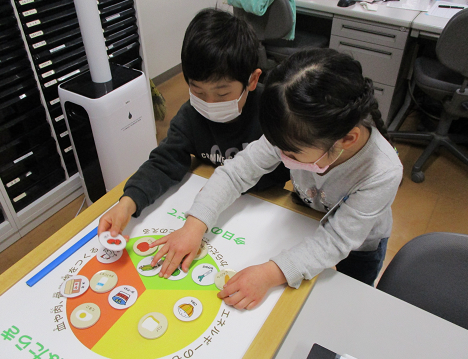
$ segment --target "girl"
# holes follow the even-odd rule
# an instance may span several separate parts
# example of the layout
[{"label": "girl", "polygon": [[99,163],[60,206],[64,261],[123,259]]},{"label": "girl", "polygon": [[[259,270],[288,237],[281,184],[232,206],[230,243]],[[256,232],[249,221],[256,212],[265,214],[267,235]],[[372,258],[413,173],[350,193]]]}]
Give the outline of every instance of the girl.
[{"label": "girl", "polygon": [[283,251],[266,263],[246,268],[235,275],[218,295],[228,304],[238,308],[254,308],[261,300],[269,288],[286,282],[292,287],[298,288],[303,279],[311,279],[325,269],[336,265],[337,270],[372,285],[381,269],[392,224],[391,206],[402,177],[402,166],[394,149],[388,141],[386,131],[373,93],[372,80],[363,77],[360,63],[349,56],[330,49],[314,49],[297,52],[270,73],[261,99],[260,120],[265,135],[217,170],[196,198],[183,228],[158,241],[154,245],[168,242],[154,258],[154,264],[165,254],[166,258],[160,276],[168,277],[185,256],[182,268],[187,271],[206,230],[214,225],[220,212],[260,179],[261,175],[273,171],[282,161],[290,170],[295,191],[304,203],[315,209],[326,213],[316,233],[305,238],[301,244]]}]

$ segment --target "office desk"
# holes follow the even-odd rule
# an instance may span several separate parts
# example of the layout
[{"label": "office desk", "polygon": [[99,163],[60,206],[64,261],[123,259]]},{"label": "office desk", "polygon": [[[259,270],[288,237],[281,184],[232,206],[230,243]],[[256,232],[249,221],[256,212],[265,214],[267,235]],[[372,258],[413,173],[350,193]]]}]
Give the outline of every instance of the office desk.
[{"label": "office desk", "polygon": [[445,26],[450,19],[446,18],[428,15],[426,12],[421,12],[412,22],[412,26],[411,36],[416,37],[423,36],[432,38],[437,39]]},{"label": "office desk", "polygon": [[356,19],[378,22],[382,24],[405,27],[406,28],[410,28],[413,20],[418,16],[420,12],[415,10],[408,10],[404,9],[387,7],[385,3],[378,4],[378,10],[374,12],[366,10],[360,5],[357,3],[349,7],[338,7],[337,4],[338,0],[296,0],[297,12],[299,13],[315,15],[329,16],[338,15],[344,16]]},{"label": "office desk", "polygon": [[419,11],[388,7],[383,3],[377,5],[377,11],[367,11],[359,3],[345,8],[337,6],[337,0],[300,0],[296,2],[298,14],[310,16],[329,17],[332,21],[329,47],[341,52],[349,53],[361,63],[364,76],[371,78],[374,83],[374,94],[379,103],[379,107],[384,121],[389,122],[400,105],[404,97],[402,85],[406,70],[403,65],[408,62],[405,49],[412,22],[419,13]]},{"label": "office desk", "polygon": [[377,3],[377,11],[368,11],[358,4],[343,8],[337,6],[337,0],[296,0],[297,14],[328,18],[332,20],[330,47],[342,52],[347,52],[362,63],[364,75],[372,79],[374,83],[374,94],[379,103],[379,107],[383,118],[388,126],[395,117],[405,101],[406,87],[406,80],[411,72],[413,54],[416,48],[414,41],[409,41],[409,34],[414,38],[421,36],[437,39],[448,19],[428,15],[424,12],[399,8],[388,7],[386,3]]},{"label": "office desk", "polygon": [[419,358],[430,359],[453,358],[468,358],[468,331],[440,318],[335,271],[329,268],[319,275],[314,287],[276,355],[275,359],[306,358],[313,344],[317,343],[340,354],[348,354],[359,359],[400,359]]}]

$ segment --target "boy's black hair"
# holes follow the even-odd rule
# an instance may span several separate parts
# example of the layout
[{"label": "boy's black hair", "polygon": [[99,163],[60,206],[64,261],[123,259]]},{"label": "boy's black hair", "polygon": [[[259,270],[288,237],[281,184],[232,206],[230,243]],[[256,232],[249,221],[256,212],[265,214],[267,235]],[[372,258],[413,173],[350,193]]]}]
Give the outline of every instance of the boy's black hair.
[{"label": "boy's black hair", "polygon": [[230,13],[217,9],[209,8],[201,11],[194,17],[187,28],[183,42],[181,54],[182,69],[186,81],[192,80],[199,81],[217,81],[223,79],[240,81],[246,88],[250,74],[258,67],[258,40],[252,28],[243,20],[235,17]]},{"label": "boy's black hair", "polygon": [[370,116],[375,125],[385,138],[389,139],[385,125],[381,117],[377,101],[373,95],[373,85],[371,79],[363,77],[361,64],[350,56],[331,49],[304,49],[292,55],[269,74],[265,83],[265,88],[260,101],[260,122],[264,133],[269,142],[283,150],[298,153],[301,147],[313,147],[331,151],[335,142],[341,139],[358,124],[367,124]]}]

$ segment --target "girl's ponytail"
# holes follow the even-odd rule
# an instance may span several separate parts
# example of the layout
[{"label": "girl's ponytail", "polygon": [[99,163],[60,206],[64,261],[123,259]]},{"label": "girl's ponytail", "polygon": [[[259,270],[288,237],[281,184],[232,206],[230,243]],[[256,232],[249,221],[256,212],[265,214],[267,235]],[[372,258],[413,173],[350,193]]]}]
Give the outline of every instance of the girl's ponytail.
[{"label": "girl's ponytail", "polygon": [[375,125],[375,126],[385,139],[391,144],[392,144],[390,137],[388,133],[387,128],[382,118],[381,113],[378,106],[378,102],[374,96],[374,92],[373,83],[371,79],[365,77],[366,89],[365,93],[367,97],[368,108],[362,109],[362,113],[369,113]]}]

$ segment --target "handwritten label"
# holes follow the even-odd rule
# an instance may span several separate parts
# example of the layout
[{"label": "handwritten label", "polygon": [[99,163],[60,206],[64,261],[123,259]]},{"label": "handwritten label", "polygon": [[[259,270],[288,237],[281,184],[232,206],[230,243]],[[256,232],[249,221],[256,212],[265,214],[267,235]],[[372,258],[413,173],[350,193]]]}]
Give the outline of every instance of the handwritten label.
[{"label": "handwritten label", "polygon": [[36,49],[40,47],[44,46],[48,43],[44,40],[42,41],[41,41],[32,45],[34,49]]},{"label": "handwritten label", "polygon": [[57,80],[55,79],[53,80],[48,82],[43,85],[46,87],[46,88],[51,86],[57,83]]},{"label": "handwritten label", "polygon": [[29,36],[31,39],[36,37],[41,36],[44,34],[42,30],[38,30],[40,31],[37,31],[33,33],[29,34]]},{"label": "handwritten label", "polygon": [[25,11],[21,14],[25,17],[32,15],[37,13],[37,10],[35,9],[30,9],[32,10]]},{"label": "handwritten label", "polygon": [[39,68],[41,69],[45,67],[49,66],[53,63],[51,62],[53,61],[49,60],[43,63],[39,64]]},{"label": "handwritten label", "polygon": [[26,22],[26,26],[29,28],[30,27],[36,26],[42,23],[41,22],[40,20],[35,20],[27,23]]},{"label": "handwritten label", "polygon": [[54,105],[60,102],[60,100],[61,99],[57,98],[51,101],[50,102],[51,105]]},{"label": "handwritten label", "polygon": [[41,76],[44,78],[48,77],[56,73],[55,72],[54,70],[50,70],[50,71],[43,73]]}]

